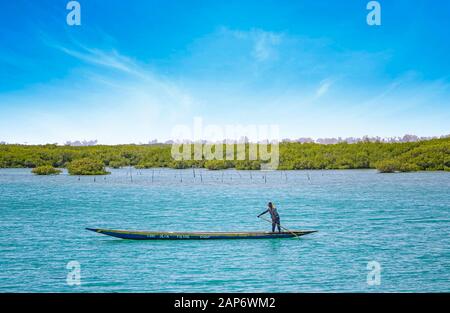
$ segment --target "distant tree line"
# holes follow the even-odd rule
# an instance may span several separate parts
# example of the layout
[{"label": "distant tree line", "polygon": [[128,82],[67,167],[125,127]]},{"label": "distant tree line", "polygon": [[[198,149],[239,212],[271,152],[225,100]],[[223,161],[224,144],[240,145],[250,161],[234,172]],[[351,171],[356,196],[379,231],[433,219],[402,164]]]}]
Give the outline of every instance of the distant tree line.
[{"label": "distant tree line", "polygon": [[[105,167],[116,168],[131,166],[138,168],[164,167],[181,169],[194,167],[198,168],[217,169],[235,168],[242,170],[255,170],[260,169],[262,163],[261,159],[253,160],[236,160],[236,154],[233,160],[191,160],[175,161],[171,154],[171,145],[165,144],[139,145],[129,145],[59,146],[55,144],[39,145],[21,145],[1,144],[0,149],[0,168],[34,168],[44,166],[50,166],[54,168],[67,168],[70,174],[77,175],[92,175],[107,174]],[[405,142],[395,142],[391,143],[383,142],[362,141],[352,144],[345,142],[327,145],[314,143],[282,142],[279,146],[279,170],[326,169],[377,169],[381,172],[386,172],[430,170],[450,170],[450,137],[437,139]]]},{"label": "distant tree line", "polygon": [[[343,137],[319,138],[315,139],[308,137],[302,137],[294,139],[288,138],[281,139],[282,142],[291,143],[307,143],[330,144],[334,144],[346,142],[347,143],[370,142],[398,143],[405,142],[413,142],[447,138],[450,137],[450,134],[437,137],[439,136],[420,137],[416,135],[406,134],[404,136],[386,137],[373,136],[351,137],[341,138]],[[76,140],[74,141],[66,141],[63,145],[70,146],[94,146],[98,144],[98,140]],[[137,145],[158,145],[165,144],[170,145],[174,143],[173,139],[162,142],[159,142],[156,138],[145,143],[140,143]],[[245,135],[239,139],[224,139],[222,143],[249,143],[250,141]],[[9,143],[4,141],[0,141],[0,145]],[[207,140],[202,140],[201,143],[207,143]]]}]

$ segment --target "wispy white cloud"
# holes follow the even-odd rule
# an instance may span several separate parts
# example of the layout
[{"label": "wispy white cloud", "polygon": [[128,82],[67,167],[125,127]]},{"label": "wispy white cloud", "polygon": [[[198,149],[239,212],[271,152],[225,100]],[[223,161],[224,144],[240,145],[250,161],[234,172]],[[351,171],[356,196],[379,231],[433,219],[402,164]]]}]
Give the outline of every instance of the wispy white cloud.
[{"label": "wispy white cloud", "polygon": [[321,97],[326,94],[333,83],[334,82],[330,79],[325,79],[321,81],[315,93],[315,99],[317,99]]},{"label": "wispy white cloud", "polygon": [[241,30],[234,30],[223,27],[220,31],[220,34],[225,35],[229,34],[233,36],[237,39],[243,41],[247,41],[251,43],[249,53],[256,61],[261,62],[266,61],[277,58],[277,48],[282,42],[284,34],[264,30],[260,29],[252,29],[247,31]]},{"label": "wispy white cloud", "polygon": [[253,38],[254,42],[253,53],[252,53],[256,60],[261,62],[267,60],[271,58],[275,58],[277,54],[276,51],[276,46],[279,45],[282,39],[282,35],[271,32],[267,32],[259,30],[250,32]]},{"label": "wispy white cloud", "polygon": [[[177,60],[169,60],[177,69],[170,75],[165,75],[146,64],[121,53],[116,49],[102,49],[89,47],[72,42],[63,45],[52,43],[52,47],[64,54],[80,61],[80,65],[64,79],[24,90],[11,96],[0,95],[0,102],[9,104],[12,109],[0,116],[0,133],[4,136],[1,140],[25,142],[63,142],[67,140],[96,139],[101,143],[145,142],[154,138],[169,139],[173,125],[192,122],[193,116],[202,116],[206,123],[227,124],[266,123],[270,120],[281,124],[282,137],[319,137],[377,135],[384,136],[399,135],[407,132],[422,135],[437,135],[448,132],[448,102],[450,91],[447,83],[423,81],[414,75],[392,78],[384,74],[383,69],[389,60],[389,54],[333,50],[327,40],[298,37],[258,29],[234,30],[223,28],[196,41],[186,50],[175,56]],[[426,126],[410,112],[429,106],[428,122]],[[419,131],[425,127],[429,133]]]},{"label": "wispy white cloud", "polygon": [[107,51],[102,50],[79,45],[78,50],[68,48],[64,46],[58,45],[54,45],[54,49],[55,48],[65,53],[70,56],[77,58],[79,60],[95,65],[100,66],[111,69],[134,75],[142,78],[146,78],[145,72],[141,70],[137,62],[128,57],[124,56],[119,53],[114,49]]},{"label": "wispy white cloud", "polygon": [[8,120],[14,120],[13,124],[0,117],[0,133],[5,135],[14,134],[5,140],[30,143],[57,142],[62,143],[68,140],[97,139],[101,143],[116,143],[147,142],[153,138],[167,139],[171,126],[186,118],[195,107],[196,101],[188,89],[183,87],[174,80],[160,75],[141,64],[115,50],[102,50],[85,47],[68,49],[62,46],[54,46],[60,51],[81,61],[82,66],[65,78],[45,85],[37,85],[12,94],[0,95],[0,102],[10,104],[11,109],[8,115]]}]

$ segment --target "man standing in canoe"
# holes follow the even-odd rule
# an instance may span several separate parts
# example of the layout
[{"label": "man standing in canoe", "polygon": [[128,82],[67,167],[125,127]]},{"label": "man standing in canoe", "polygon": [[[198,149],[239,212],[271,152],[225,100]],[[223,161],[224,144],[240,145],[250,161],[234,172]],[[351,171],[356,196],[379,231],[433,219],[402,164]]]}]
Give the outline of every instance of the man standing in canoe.
[{"label": "man standing in canoe", "polygon": [[280,223],[280,217],[275,206],[271,203],[273,202],[269,202],[268,205],[268,209],[260,214],[259,213],[258,218],[267,213],[268,212],[270,213],[272,221],[272,232],[275,232],[275,228],[277,225],[278,231],[279,232],[281,232]]}]

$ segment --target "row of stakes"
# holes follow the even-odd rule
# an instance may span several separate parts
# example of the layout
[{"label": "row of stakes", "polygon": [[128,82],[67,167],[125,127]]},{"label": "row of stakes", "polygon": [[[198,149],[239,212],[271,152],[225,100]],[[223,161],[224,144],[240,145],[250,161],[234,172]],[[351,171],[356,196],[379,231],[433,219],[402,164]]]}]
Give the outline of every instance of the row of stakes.
[{"label": "row of stakes", "polygon": [[[130,177],[130,181],[133,182],[133,180],[132,169],[130,168],[126,175]],[[287,173],[281,171],[281,178],[283,178],[283,173],[285,177],[285,181],[289,180],[288,179]],[[155,172],[153,169],[151,179],[152,183],[154,182]],[[194,181],[196,177],[196,175],[195,168],[193,168],[192,170]],[[265,174],[266,175],[262,175],[262,179],[264,179],[264,183],[267,183],[267,175]],[[202,172],[199,173],[200,181],[203,182],[203,177]],[[311,182],[311,178],[308,172],[306,175],[309,182]],[[222,184],[224,181],[224,172],[222,172],[221,179]],[[181,173],[180,174],[180,182],[183,182],[183,177]],[[252,172],[249,172],[250,176],[250,179],[253,180],[253,177]],[[136,175],[142,175],[142,172],[138,170]],[[234,175],[230,175],[230,180],[232,180]],[[241,177],[242,179],[242,174],[238,173],[240,179]],[[96,182],[96,176],[92,179]],[[177,174],[175,174],[174,178],[177,178]],[[78,180],[81,180],[80,176],[78,176]],[[106,181],[106,176],[102,178]],[[219,178],[216,179],[219,180]]]}]

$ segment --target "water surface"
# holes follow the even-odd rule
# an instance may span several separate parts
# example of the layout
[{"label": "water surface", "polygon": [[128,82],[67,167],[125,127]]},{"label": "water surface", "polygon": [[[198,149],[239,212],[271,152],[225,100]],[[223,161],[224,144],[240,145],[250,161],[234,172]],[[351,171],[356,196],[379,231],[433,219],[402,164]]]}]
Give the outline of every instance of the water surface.
[{"label": "water surface", "polygon": [[[205,171],[179,170],[164,169],[133,171],[131,177],[128,169],[112,170],[112,176],[74,177],[64,173],[58,176],[33,176],[28,169],[0,169],[0,292],[309,292],[320,291],[331,292],[450,291],[450,173],[434,172],[379,174],[372,170],[262,172],[256,171]],[[194,241],[126,241],[85,231],[85,226],[135,230],[183,231],[258,231],[271,229],[269,224],[256,218],[268,201],[273,201],[280,211],[282,226],[293,229],[314,229],[320,232],[297,239]],[[81,264],[81,286],[68,286],[66,279],[68,272],[66,265],[71,260]],[[367,285],[367,264],[370,260],[381,264],[381,285]]]}]

